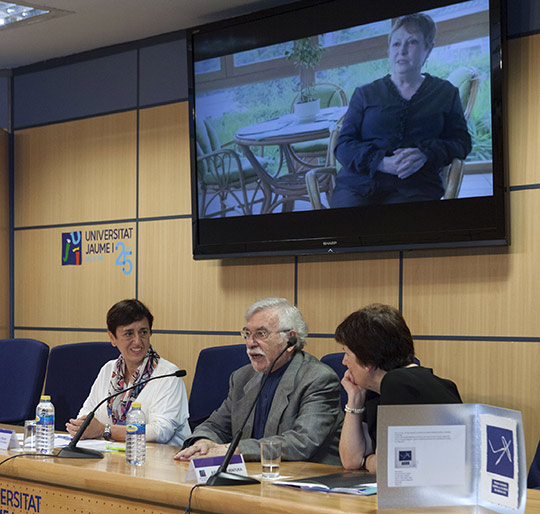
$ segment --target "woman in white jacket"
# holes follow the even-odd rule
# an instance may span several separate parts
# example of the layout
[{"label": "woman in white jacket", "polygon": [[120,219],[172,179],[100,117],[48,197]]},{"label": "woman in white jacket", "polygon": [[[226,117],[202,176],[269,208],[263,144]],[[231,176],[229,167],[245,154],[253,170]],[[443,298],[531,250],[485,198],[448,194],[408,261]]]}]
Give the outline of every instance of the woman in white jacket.
[{"label": "woman in white jacket", "polygon": [[[175,365],[159,356],[153,349],[150,343],[152,332],[153,316],[144,304],[136,299],[119,301],[107,313],[108,334],[112,345],[119,349],[120,355],[118,359],[107,362],[101,369],[92,387],[89,395],[79,413],[77,419],[71,419],[66,424],[67,431],[73,436],[78,430],[87,415],[103,399],[130,386],[151,378],[172,373],[178,369]],[[133,401],[140,402],[147,421],[146,428],[147,441],[181,446],[183,442],[191,433],[188,421],[189,414],[185,385],[181,378],[172,377],[153,381],[119,395],[100,406],[82,437],[96,439],[101,437],[124,442],[126,434],[125,419]]]}]

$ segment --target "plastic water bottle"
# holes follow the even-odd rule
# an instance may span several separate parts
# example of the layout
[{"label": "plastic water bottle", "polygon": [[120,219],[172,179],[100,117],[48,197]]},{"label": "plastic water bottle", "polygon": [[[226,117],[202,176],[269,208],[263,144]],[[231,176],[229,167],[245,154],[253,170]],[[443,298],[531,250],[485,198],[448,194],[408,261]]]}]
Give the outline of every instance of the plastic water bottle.
[{"label": "plastic water bottle", "polygon": [[141,409],[141,402],[133,402],[126,418],[126,459],[127,463],[135,465],[140,465],[144,464],[146,455],[146,431],[145,429],[146,421],[144,413]]},{"label": "plastic water bottle", "polygon": [[43,395],[36,409],[36,419],[37,423],[36,432],[36,451],[39,453],[48,454],[52,454],[54,449],[55,412],[54,407],[50,400],[50,396]]}]

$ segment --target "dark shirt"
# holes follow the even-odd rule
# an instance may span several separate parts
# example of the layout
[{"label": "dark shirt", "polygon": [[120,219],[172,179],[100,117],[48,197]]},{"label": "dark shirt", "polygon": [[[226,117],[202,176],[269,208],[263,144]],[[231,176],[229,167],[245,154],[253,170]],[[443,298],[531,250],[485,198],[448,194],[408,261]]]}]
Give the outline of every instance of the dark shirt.
[{"label": "dark shirt", "polygon": [[262,439],[264,435],[265,426],[276,390],[282,377],[289,365],[291,361],[290,361],[269,375],[262,389],[256,405],[253,428],[252,437],[256,439]]},{"label": "dark shirt", "polygon": [[364,420],[368,425],[368,431],[373,442],[373,448],[376,449],[377,410],[379,405],[401,405],[424,404],[447,404],[462,403],[457,387],[452,381],[435,376],[432,369],[418,366],[408,368],[400,368],[389,371],[383,378],[379,395],[370,391],[366,397]]},{"label": "dark shirt", "polygon": [[[371,194],[380,182],[386,186],[392,185],[399,191],[412,196],[419,193],[430,193],[437,199],[443,195],[442,183],[439,170],[456,158],[464,159],[471,150],[471,140],[464,117],[458,89],[447,81],[425,74],[425,79],[411,99],[406,101],[400,94],[389,75],[356,89],[353,95],[337,142],[336,155],[343,167],[338,175],[337,184],[360,194]],[[428,159],[423,167],[408,178],[404,179],[378,171],[383,157],[392,155],[394,150],[409,147],[419,148]]]}]

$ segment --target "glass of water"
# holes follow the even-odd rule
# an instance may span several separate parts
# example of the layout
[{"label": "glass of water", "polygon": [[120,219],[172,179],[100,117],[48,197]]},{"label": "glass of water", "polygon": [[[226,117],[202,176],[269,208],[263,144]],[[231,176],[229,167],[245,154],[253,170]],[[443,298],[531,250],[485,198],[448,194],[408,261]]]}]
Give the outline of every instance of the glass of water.
[{"label": "glass of water", "polygon": [[23,450],[26,452],[36,452],[36,439],[37,423],[35,419],[32,420],[26,420],[24,425],[23,444]]},{"label": "glass of water", "polygon": [[262,479],[274,479],[279,477],[280,472],[281,450],[281,441],[270,441],[261,441],[261,453],[262,475]]}]

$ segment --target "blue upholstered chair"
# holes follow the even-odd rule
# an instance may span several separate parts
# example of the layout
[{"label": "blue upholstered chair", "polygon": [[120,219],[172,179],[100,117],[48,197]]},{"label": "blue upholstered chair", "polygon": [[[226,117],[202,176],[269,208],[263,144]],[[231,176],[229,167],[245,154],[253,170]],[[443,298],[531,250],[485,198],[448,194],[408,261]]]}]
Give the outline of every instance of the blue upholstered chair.
[{"label": "blue upholstered chair", "polygon": [[[319,360],[332,368],[336,373],[341,381],[345,372],[347,368],[342,362],[344,354],[343,352],[338,352],[325,355]],[[347,394],[344,388],[341,385],[341,405],[343,409],[347,401]]]},{"label": "blue upholstered chair", "polygon": [[15,424],[23,424],[25,419],[35,419],[35,407],[39,402],[46,370],[49,348],[45,343],[31,339],[5,339],[0,341],[0,423]]},{"label": "blue upholstered chair", "polygon": [[192,430],[210,416],[212,412],[220,406],[227,396],[229,388],[229,378],[232,372],[250,362],[246,352],[246,346],[242,344],[214,347],[201,350],[198,358],[189,400],[190,424]]},{"label": "blue upholstered chair", "polygon": [[539,441],[535,455],[530,467],[528,476],[527,487],[530,488],[540,489],[540,443]]},{"label": "blue upholstered chair", "polygon": [[55,424],[56,430],[65,431],[65,424],[68,419],[76,417],[90,391],[91,387],[103,365],[110,360],[118,358],[120,352],[108,342],[88,342],[62,345],[51,348],[45,387],[45,394],[51,395],[51,400],[55,408]]}]

